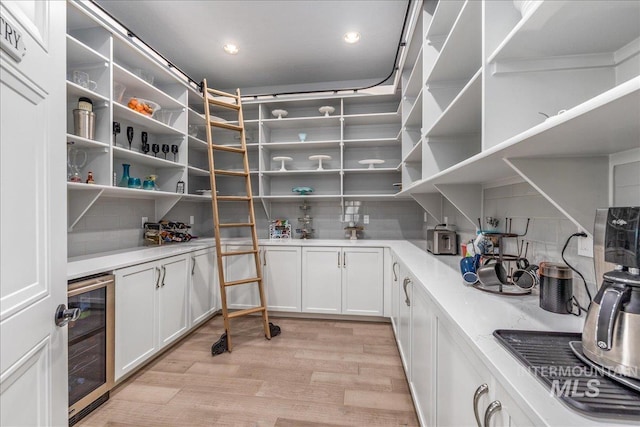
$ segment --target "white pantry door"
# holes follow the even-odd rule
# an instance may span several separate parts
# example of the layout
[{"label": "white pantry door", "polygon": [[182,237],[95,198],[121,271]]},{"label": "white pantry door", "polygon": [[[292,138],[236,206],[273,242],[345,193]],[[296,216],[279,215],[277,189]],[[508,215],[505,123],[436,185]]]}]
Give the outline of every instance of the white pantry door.
[{"label": "white pantry door", "polygon": [[0,4],[1,20],[0,37],[10,43],[15,43],[18,35],[26,51],[21,61],[16,60],[4,43],[0,52],[0,368],[0,426],[68,426],[67,327],[55,327],[54,316],[57,304],[66,304],[66,268],[67,254],[66,231],[66,88],[65,84],[66,52],[66,1],[4,0]]}]

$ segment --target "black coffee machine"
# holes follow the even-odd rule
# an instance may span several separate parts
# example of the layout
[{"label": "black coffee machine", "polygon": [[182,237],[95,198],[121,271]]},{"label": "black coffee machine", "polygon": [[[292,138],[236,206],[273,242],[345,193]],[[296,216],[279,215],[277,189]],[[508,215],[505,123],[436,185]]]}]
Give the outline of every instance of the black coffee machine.
[{"label": "black coffee machine", "polygon": [[[604,238],[602,248],[605,262],[616,264],[614,270],[603,273],[602,284],[589,308],[582,335],[582,346],[584,353],[591,361],[623,375],[640,379],[640,207],[622,207],[620,208],[609,208],[606,217],[601,215],[602,221],[596,221],[595,231],[604,229]],[[601,254],[593,253],[596,259]]]}]

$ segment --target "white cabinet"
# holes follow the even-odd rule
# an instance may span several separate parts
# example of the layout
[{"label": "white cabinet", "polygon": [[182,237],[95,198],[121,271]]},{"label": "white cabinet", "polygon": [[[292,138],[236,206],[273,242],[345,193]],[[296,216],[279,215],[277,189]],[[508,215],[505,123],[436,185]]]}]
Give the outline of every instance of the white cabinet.
[{"label": "white cabinet", "polygon": [[[244,309],[259,306],[260,302],[259,291],[256,282],[226,287],[227,305],[228,309]],[[228,256],[224,258],[226,268],[224,272],[226,282],[256,277],[256,267],[253,254],[245,254],[236,256]],[[252,246],[242,245],[228,245],[225,250],[226,252],[247,251],[252,249]]]},{"label": "white cabinet", "polygon": [[159,283],[158,302],[159,348],[162,348],[186,332],[188,325],[188,279],[187,275],[188,261],[187,256],[181,256],[161,261],[160,266],[162,276]]},{"label": "white cabinet", "polygon": [[[398,319],[396,333],[400,353],[418,416],[422,425],[453,426],[476,426],[476,415],[480,421],[480,425],[491,427],[536,425],[505,390],[498,380],[490,374],[487,368],[447,315],[439,310],[424,286],[419,282],[399,263],[399,286],[393,291],[398,301]],[[488,424],[483,423],[486,416]]]},{"label": "white cabinet", "polygon": [[383,250],[378,248],[310,247],[302,249],[302,312],[366,315],[383,315]]},{"label": "white cabinet", "polygon": [[342,289],[342,253],[340,247],[304,247],[302,251],[302,312],[325,313],[340,314],[342,307],[341,301]]},{"label": "white cabinet", "polygon": [[158,350],[174,340],[187,330],[188,290],[187,265],[187,256],[185,255],[115,270],[115,381],[130,372],[149,358]]},{"label": "white cabinet", "polygon": [[342,313],[346,314],[383,316],[384,257],[382,248],[342,248]]},{"label": "white cabinet", "polygon": [[[436,382],[437,386],[435,407],[436,419],[435,425],[456,427],[477,425],[474,411],[474,394],[478,392],[478,398],[475,404],[475,409],[480,416],[484,416],[484,410],[490,403],[489,397],[490,377],[476,362],[474,365],[474,358],[469,349],[458,342],[456,332],[450,327],[446,327],[444,321],[439,319],[437,330]],[[486,388],[485,392],[478,391]]]},{"label": "white cabinet", "polygon": [[264,246],[262,249],[262,266],[264,281],[267,304],[269,310],[279,311],[300,312],[302,303],[301,288],[301,280],[302,276],[301,269],[301,248],[292,246],[280,247]]},{"label": "white cabinet", "polygon": [[216,256],[215,249],[206,249],[194,252],[191,256],[190,285],[190,324],[194,325],[199,323],[220,307]]},{"label": "white cabinet", "polygon": [[149,263],[115,271],[115,377],[116,381],[125,374],[131,371],[151,356],[156,351],[157,309],[156,295],[157,291],[157,284],[161,276],[159,266],[155,263]]},{"label": "white cabinet", "polygon": [[413,277],[409,275],[401,268],[401,275],[402,279],[398,291],[399,300],[398,319],[398,327],[399,331],[398,336],[399,346],[399,350],[407,377],[411,379],[411,314],[412,308],[411,304],[414,281]]},{"label": "white cabinet", "polygon": [[433,303],[421,285],[413,284],[411,291],[411,324],[410,331],[411,339],[410,356],[411,364],[411,373],[409,380],[413,393],[414,403],[416,407],[416,411],[421,419],[422,425],[436,425],[433,416],[435,407],[434,403],[436,382],[434,378],[435,373],[436,341],[435,337],[436,315]]},{"label": "white cabinet", "polygon": [[390,257],[391,282],[390,297],[390,316],[392,325],[397,338],[399,334],[398,324],[399,322],[399,309],[401,280],[400,273],[400,262],[393,252]]}]

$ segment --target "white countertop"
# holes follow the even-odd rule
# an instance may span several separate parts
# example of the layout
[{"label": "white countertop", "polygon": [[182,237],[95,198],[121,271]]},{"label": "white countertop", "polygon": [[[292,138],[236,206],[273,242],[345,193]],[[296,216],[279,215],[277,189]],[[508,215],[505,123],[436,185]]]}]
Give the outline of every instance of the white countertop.
[{"label": "white countertop", "polygon": [[[541,420],[547,425],[554,426],[638,425],[637,422],[599,418],[591,418],[568,407],[559,399],[551,395],[548,389],[540,382],[491,335],[495,329],[506,329],[581,332],[585,317],[551,313],[539,308],[537,295],[513,297],[490,294],[464,285],[458,269],[459,256],[435,256],[426,252],[422,243],[403,240],[313,240],[260,240],[260,246],[334,246],[389,247],[427,291],[436,305],[453,322],[491,373],[534,421]],[[72,279],[181,254],[191,251],[215,246],[215,239],[199,239],[191,242],[150,248],[138,248],[70,259],[68,265],[68,278]],[[225,239],[226,244],[245,244],[251,242],[246,239]]]}]

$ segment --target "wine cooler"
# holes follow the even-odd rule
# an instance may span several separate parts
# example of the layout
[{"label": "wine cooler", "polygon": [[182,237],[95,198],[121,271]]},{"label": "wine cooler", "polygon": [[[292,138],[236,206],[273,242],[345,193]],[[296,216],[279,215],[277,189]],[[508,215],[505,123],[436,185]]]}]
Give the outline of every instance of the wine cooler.
[{"label": "wine cooler", "polygon": [[99,275],[72,281],[68,283],[68,309],[80,309],[79,318],[68,323],[68,380],[69,402],[69,426],[73,425],[109,398],[109,391],[113,385],[114,339],[114,275]]}]

